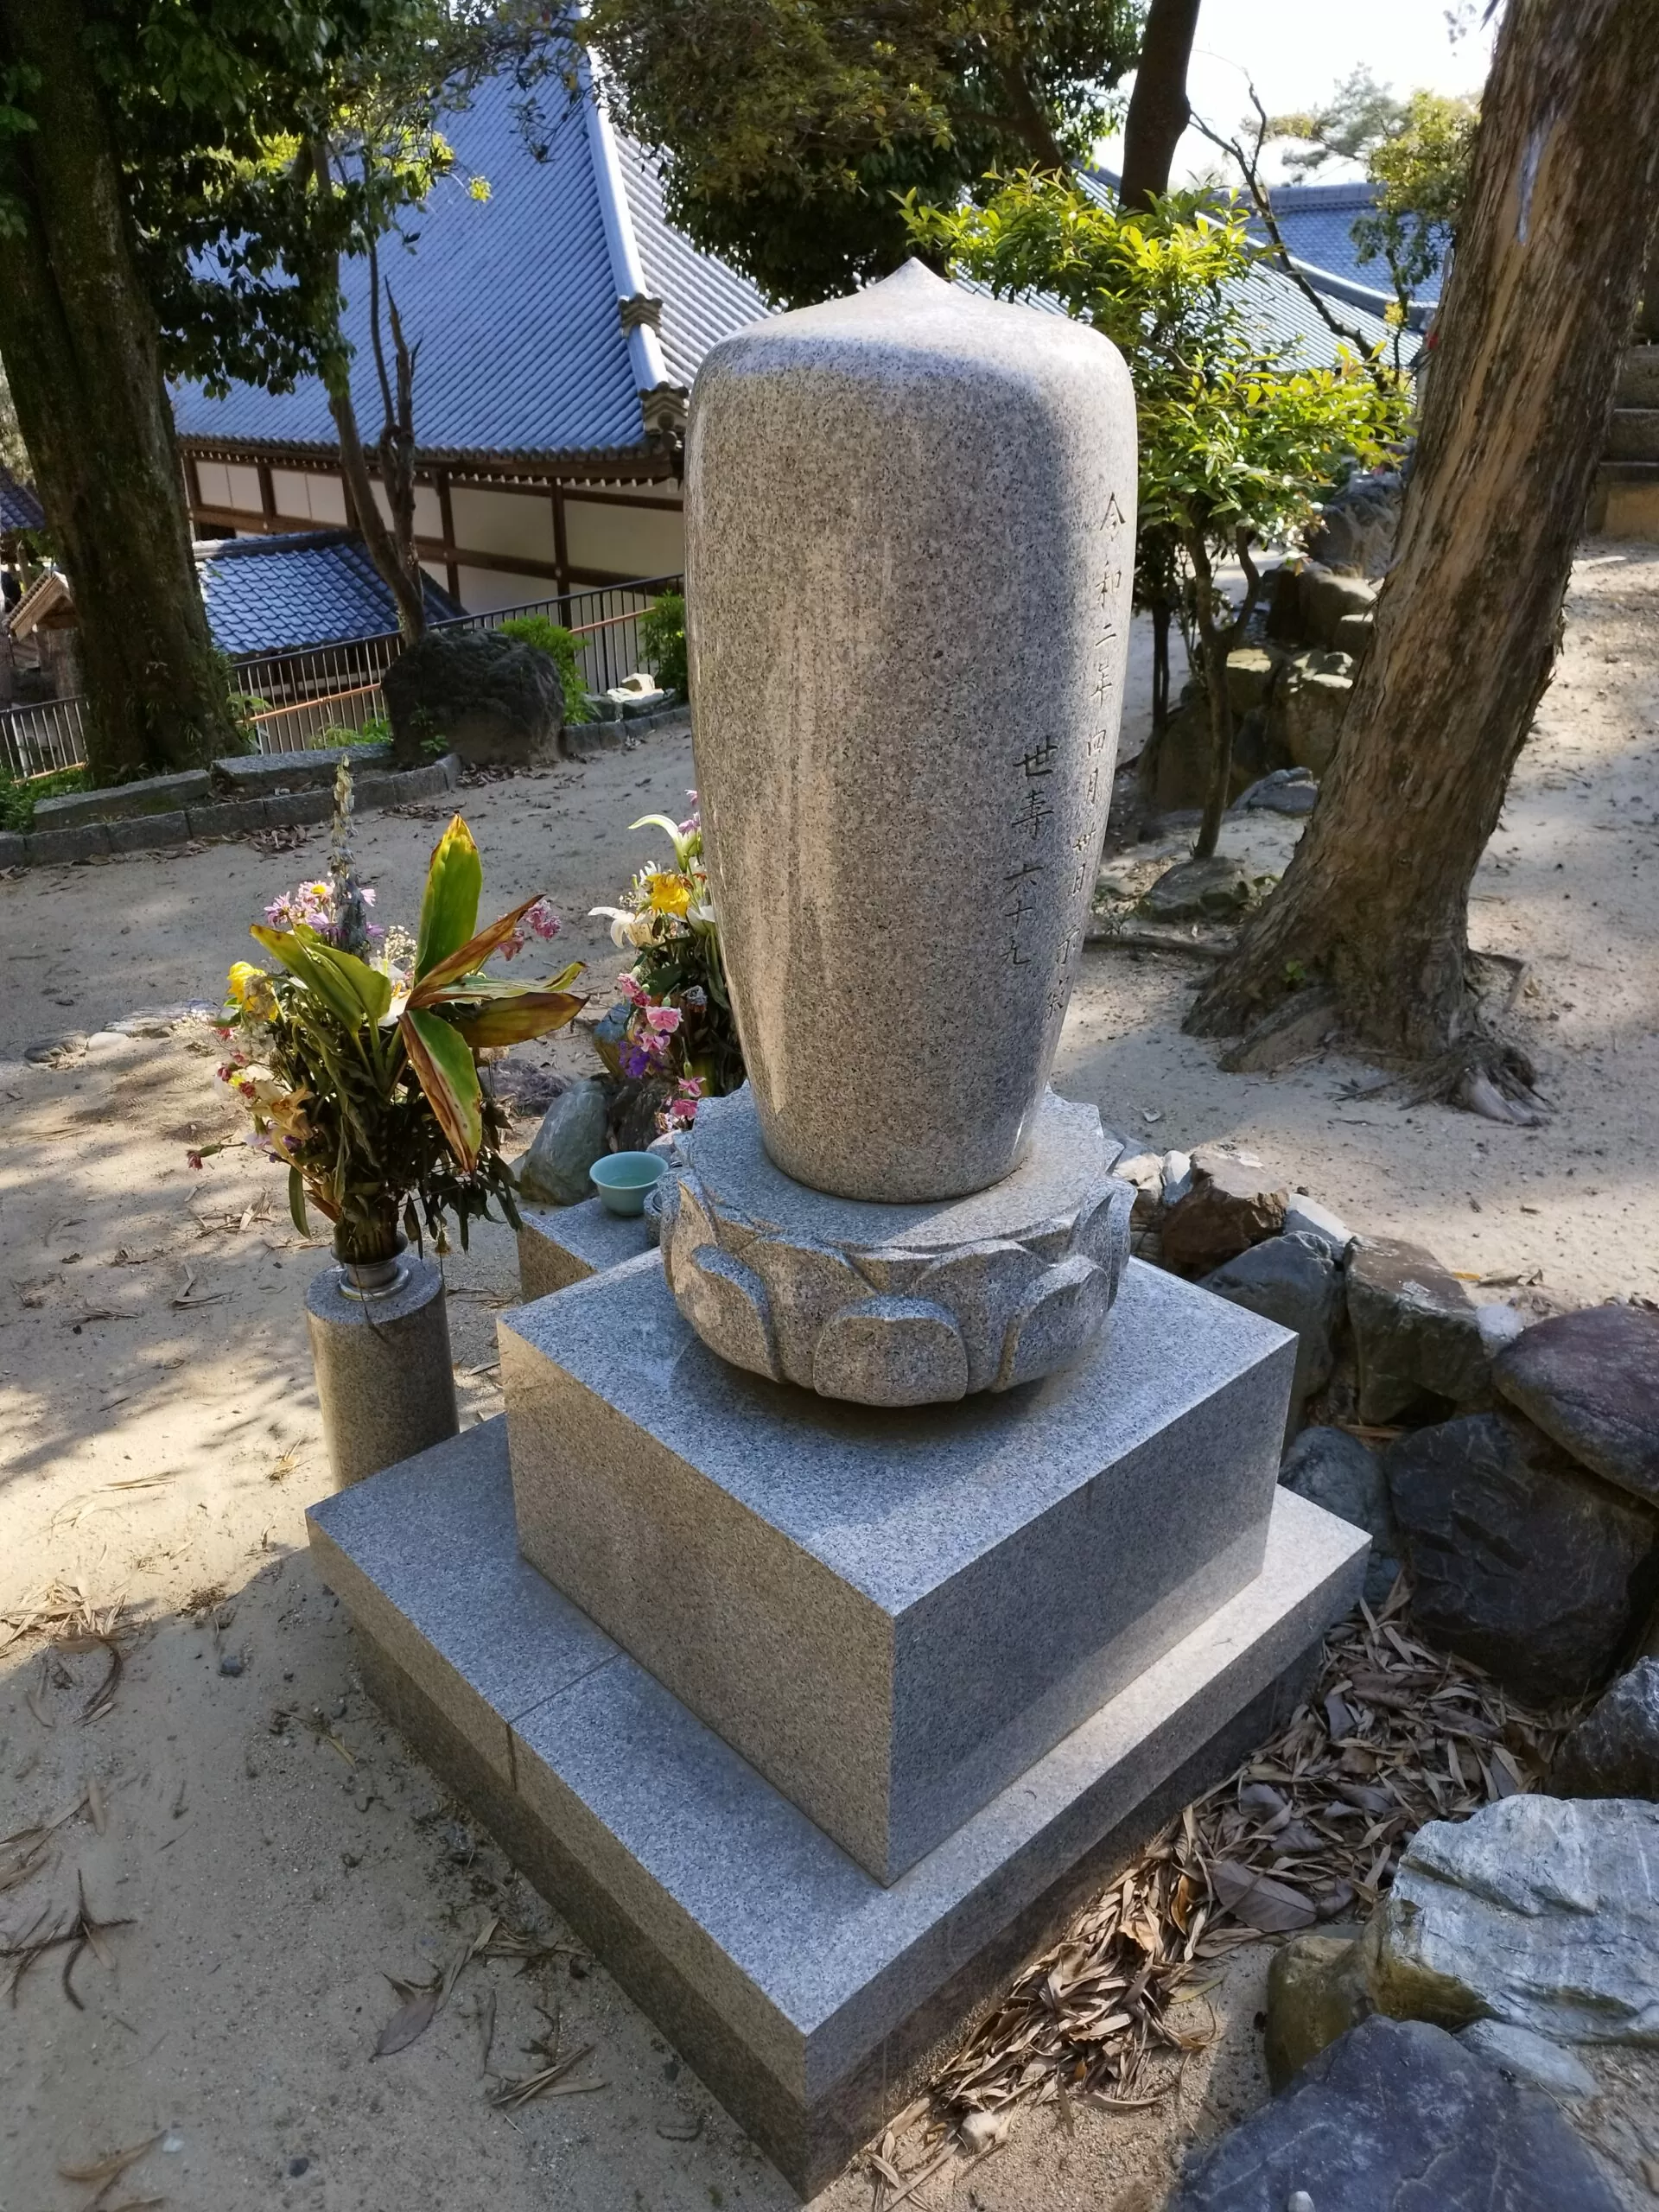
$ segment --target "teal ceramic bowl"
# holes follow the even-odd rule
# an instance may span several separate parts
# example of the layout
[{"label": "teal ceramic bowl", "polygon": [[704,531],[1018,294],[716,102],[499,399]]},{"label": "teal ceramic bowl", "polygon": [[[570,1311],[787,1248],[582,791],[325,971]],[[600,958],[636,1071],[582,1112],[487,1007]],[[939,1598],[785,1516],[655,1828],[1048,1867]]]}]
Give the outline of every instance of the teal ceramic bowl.
[{"label": "teal ceramic bowl", "polygon": [[590,1178],[605,1208],[617,1217],[637,1217],[642,1213],[646,1198],[664,1174],[667,1163],[661,1154],[645,1152],[622,1152],[601,1157],[590,1168]]}]

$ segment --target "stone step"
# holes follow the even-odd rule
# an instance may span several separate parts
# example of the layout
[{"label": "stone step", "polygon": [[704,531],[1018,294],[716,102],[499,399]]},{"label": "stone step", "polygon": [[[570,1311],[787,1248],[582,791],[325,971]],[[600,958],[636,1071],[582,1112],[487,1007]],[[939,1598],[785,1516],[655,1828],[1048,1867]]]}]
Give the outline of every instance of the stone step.
[{"label": "stone step", "polygon": [[1659,407],[1659,343],[1630,346],[1624,356],[1616,386],[1615,401],[1616,406],[1643,409]]},{"label": "stone step", "polygon": [[1247,1586],[1039,1760],[893,1886],[881,1885],[526,1564],[517,1548],[504,1420],[495,1420],[318,1503],[308,1515],[313,1562],[351,1614],[364,1681],[416,1751],[465,1802],[804,2196],[818,2190],[912,2094],[965,2021],[1167,1821],[1270,1738],[1306,1693],[1325,1628],[1355,1602],[1363,1572],[1364,1537],[1285,1489],[1276,1491],[1262,1570]]},{"label": "stone step", "polygon": [[1659,461],[1605,460],[1598,467],[1586,511],[1586,529],[1588,533],[1643,542],[1659,542]]},{"label": "stone step", "polygon": [[1260,1567],[1274,1496],[1296,1340],[1290,1333],[1170,1274],[1132,1263],[1098,1348],[1034,1387],[900,1410],[834,1401],[731,1367],[701,1343],[677,1308],[654,1252],[502,1317],[499,1338],[520,1543],[525,1558],[880,1881],[893,1881],[1096,1707],[1247,1584]]},{"label": "stone step", "polygon": [[1611,414],[1605,456],[1609,461],[1659,463],[1659,403],[1650,406],[1618,406]]}]

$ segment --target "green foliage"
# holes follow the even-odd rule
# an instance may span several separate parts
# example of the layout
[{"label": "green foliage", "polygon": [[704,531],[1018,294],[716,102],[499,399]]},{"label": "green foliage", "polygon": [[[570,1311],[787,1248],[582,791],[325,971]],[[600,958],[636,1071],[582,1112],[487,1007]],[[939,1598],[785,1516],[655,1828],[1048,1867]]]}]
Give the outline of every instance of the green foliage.
[{"label": "green foliage", "polygon": [[1006,296],[1045,292],[1111,338],[1125,354],[1135,385],[1140,440],[1140,523],[1142,532],[1169,528],[1190,548],[1201,540],[1216,554],[1281,537],[1312,518],[1315,498],[1351,458],[1368,463],[1406,426],[1409,396],[1402,383],[1380,388],[1358,359],[1344,355],[1334,369],[1298,369],[1263,344],[1239,283],[1264,255],[1249,238],[1244,208],[1196,193],[1164,194],[1149,211],[1120,213],[1059,179],[1025,173],[998,181],[988,203],[944,211],[910,204],[908,214],[918,240],[944,249],[953,265]]},{"label": "green foliage", "polygon": [[1411,96],[1402,126],[1371,153],[1367,175],[1378,188],[1377,212],[1357,218],[1352,230],[1360,261],[1382,257],[1402,305],[1432,276],[1454,243],[1467,190],[1478,125],[1478,108],[1472,99],[1417,91]]},{"label": "green foliage", "polygon": [[0,467],[19,481],[32,481],[33,471],[3,369],[0,364]]},{"label": "green foliage", "polygon": [[594,720],[594,709],[589,699],[581,664],[581,644],[574,632],[543,614],[527,614],[510,618],[499,625],[501,632],[549,656],[558,667],[564,695],[566,721],[574,724]]},{"label": "green foliage", "polygon": [[682,700],[689,698],[689,678],[685,629],[685,603],[682,594],[666,592],[653,601],[638,624],[642,654],[663,686],[676,692]]},{"label": "green foliage", "polygon": [[1389,87],[1378,83],[1368,67],[1362,64],[1336,86],[1329,99],[1318,108],[1269,117],[1266,131],[1268,137],[1301,142],[1285,152],[1285,168],[1294,181],[1306,181],[1332,161],[1363,162],[1405,125],[1408,105]]},{"label": "green foliage", "polygon": [[1382,259],[1402,312],[1438,269],[1453,244],[1466,191],[1478,124],[1478,104],[1474,99],[1418,90],[1402,99],[1361,67],[1338,86],[1330,100],[1319,109],[1268,118],[1268,137],[1302,142],[1286,153],[1286,166],[1294,178],[1304,179],[1333,159],[1364,163],[1368,179],[1378,189],[1376,212],[1357,218],[1351,230],[1360,262]]},{"label": "green foliage", "polygon": [[397,931],[377,943],[346,843],[352,803],[349,769],[339,771],[330,875],[276,902],[251,933],[278,964],[272,971],[240,961],[230,969],[222,1033],[233,1049],[220,1075],[250,1111],[258,1147],[289,1170],[290,1212],[304,1232],[308,1203],[334,1224],[340,1256],[364,1262],[390,1255],[400,1223],[413,1242],[430,1230],[444,1249],[443,1217],[454,1215],[465,1246],[471,1220],[488,1217],[492,1198],[516,1227],[512,1175],[499,1152],[506,1118],[479,1077],[479,1054],[564,1027],[586,1001],[571,991],[580,962],[541,983],[523,985],[482,972],[496,952],[510,957],[532,937],[550,938],[559,926],[538,899],[527,901],[482,931],[477,924],[482,866],[467,824],[456,815],[432,854],[416,943]]},{"label": "green foliage", "polygon": [[41,799],[92,789],[86,769],[79,767],[54,772],[22,780],[15,779],[0,766],[0,830],[27,835],[32,827],[35,805]]},{"label": "green foliage", "polygon": [[[1208,703],[1213,741],[1212,780],[1196,851],[1213,854],[1227,797],[1233,735],[1225,656],[1243,635],[1260,582],[1250,549],[1289,537],[1313,520],[1317,495],[1348,467],[1374,463],[1409,421],[1409,385],[1380,363],[1344,354],[1334,368],[1300,369],[1263,343],[1241,283],[1265,252],[1251,241],[1243,207],[1195,192],[1160,196],[1146,212],[1104,207],[1061,178],[1024,173],[997,180],[985,206],[906,209],[914,233],[1001,296],[1044,293],[1113,339],[1125,354],[1135,386],[1139,440],[1137,588],[1143,604],[1179,602]],[[1216,563],[1235,555],[1244,567],[1248,584],[1243,604],[1232,605],[1215,581]]]},{"label": "green foliage", "polygon": [[[337,257],[361,251],[451,168],[454,156],[435,125],[435,110],[469,56],[475,72],[516,59],[529,77],[543,48],[564,51],[562,11],[525,0],[87,0],[77,61],[95,74],[105,99],[132,236],[162,332],[164,368],[222,392],[233,379],[289,389],[301,375],[323,371],[339,347]],[[35,128],[29,72],[9,63],[3,17],[0,17],[0,226],[29,220],[25,141]],[[336,147],[345,164],[321,189],[310,151],[320,142]]]},{"label": "green foliage", "polygon": [[669,213],[698,244],[740,266],[775,301],[794,306],[832,296],[898,265],[910,249],[899,202],[906,191],[949,205],[995,164],[1085,158],[1120,109],[1111,94],[1138,53],[1143,0],[1049,0],[1040,7],[1014,7],[1007,0],[872,0],[851,8],[830,0],[595,0],[582,34],[604,60],[607,96],[631,132],[664,156]]}]

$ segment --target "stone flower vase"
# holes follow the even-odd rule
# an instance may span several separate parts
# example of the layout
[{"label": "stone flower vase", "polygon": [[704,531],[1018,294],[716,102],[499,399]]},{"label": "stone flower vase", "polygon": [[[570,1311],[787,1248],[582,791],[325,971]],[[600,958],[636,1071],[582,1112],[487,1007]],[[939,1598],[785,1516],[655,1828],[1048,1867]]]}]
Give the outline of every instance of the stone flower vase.
[{"label": "stone flower vase", "polygon": [[458,1433],[459,1426],[442,1275],[436,1263],[407,1252],[404,1238],[394,1230],[378,1257],[344,1256],[336,1235],[336,1262],[316,1275],[307,1292],[307,1321],[328,1452],[337,1491]]},{"label": "stone flower vase", "polygon": [[858,296],[774,318],[728,338],[705,358],[691,400],[686,486],[687,594],[698,791],[734,1010],[767,1154],[795,1180],[849,1199],[905,1202],[957,1198],[998,1182],[1020,1162],[1046,1087],[1083,942],[1111,791],[1129,617],[1136,471],[1134,400],[1123,360],[1105,337],[1062,316],[988,301],[940,281],[915,261]]}]

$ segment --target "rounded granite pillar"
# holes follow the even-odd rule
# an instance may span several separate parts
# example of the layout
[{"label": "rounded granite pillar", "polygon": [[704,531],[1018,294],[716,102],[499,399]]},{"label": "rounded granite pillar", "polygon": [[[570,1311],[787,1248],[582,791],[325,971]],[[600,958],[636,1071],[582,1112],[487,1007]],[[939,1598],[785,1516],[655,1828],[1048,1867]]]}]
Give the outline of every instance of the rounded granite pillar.
[{"label": "rounded granite pillar", "polygon": [[915,262],[855,296],[777,317],[728,338],[707,355],[692,394],[686,466],[687,587],[698,791],[732,995],[766,1152],[795,1180],[852,1199],[910,1203],[960,1196],[995,1184],[1021,1159],[1046,1087],[1083,943],[1111,791],[1129,619],[1136,473],[1134,397],[1122,357],[1103,335],[1065,316],[989,301],[941,281]]},{"label": "rounded granite pillar", "polygon": [[337,1491],[458,1433],[459,1423],[442,1277],[437,1265],[410,1255],[397,1263],[403,1273],[394,1287],[380,1295],[359,1296],[348,1288],[346,1268],[332,1265],[315,1277],[306,1292],[307,1320],[327,1443]]}]

